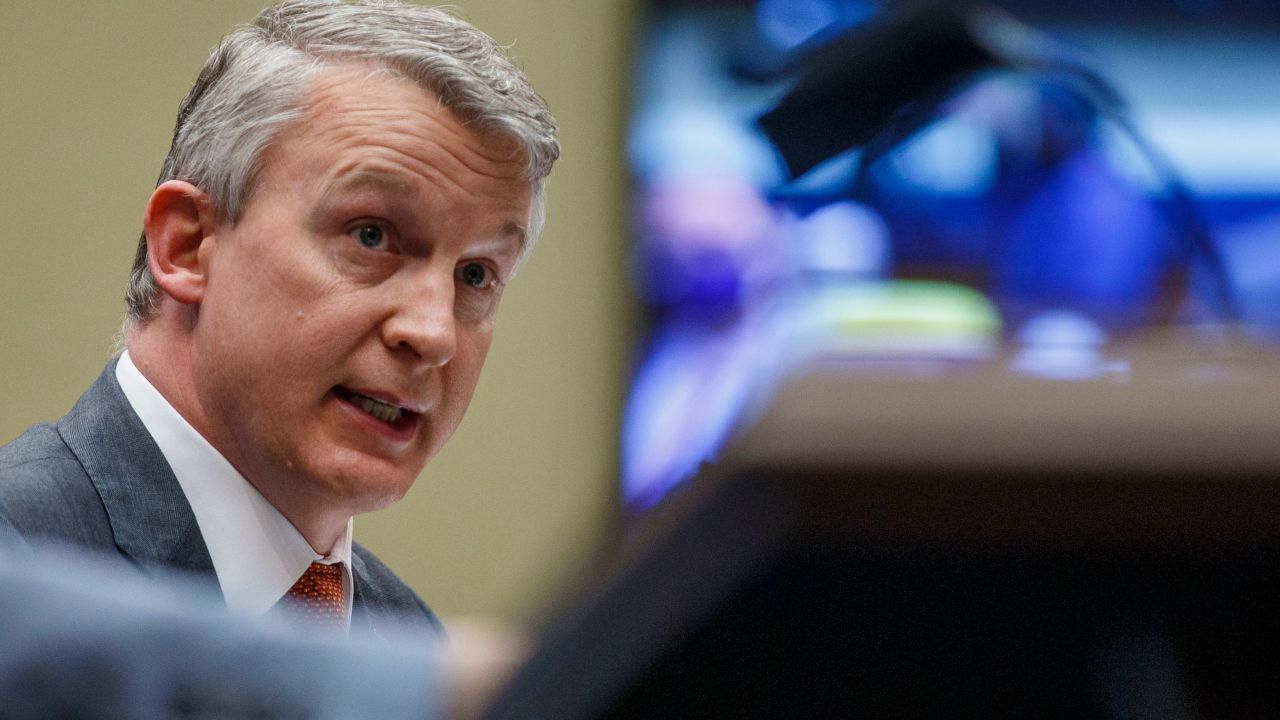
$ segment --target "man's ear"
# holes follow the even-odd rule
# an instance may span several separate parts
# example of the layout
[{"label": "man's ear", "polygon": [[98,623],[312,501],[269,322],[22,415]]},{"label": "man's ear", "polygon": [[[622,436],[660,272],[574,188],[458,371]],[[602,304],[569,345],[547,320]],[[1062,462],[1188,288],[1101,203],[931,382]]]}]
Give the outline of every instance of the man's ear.
[{"label": "man's ear", "polygon": [[170,180],[158,186],[149,200],[144,217],[144,230],[147,241],[149,266],[157,285],[169,296],[183,304],[198,304],[203,298],[207,278],[209,258],[215,242],[214,235],[215,225],[212,208],[207,195],[189,182]]}]

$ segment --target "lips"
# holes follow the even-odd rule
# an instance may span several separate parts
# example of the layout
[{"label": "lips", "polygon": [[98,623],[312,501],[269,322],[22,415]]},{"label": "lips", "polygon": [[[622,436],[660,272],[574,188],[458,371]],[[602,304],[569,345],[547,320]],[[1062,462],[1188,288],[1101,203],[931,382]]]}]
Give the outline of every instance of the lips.
[{"label": "lips", "polygon": [[333,391],[340,399],[389,427],[396,429],[403,429],[413,424],[419,416],[417,412],[396,404],[375,398],[341,386],[336,386]]}]

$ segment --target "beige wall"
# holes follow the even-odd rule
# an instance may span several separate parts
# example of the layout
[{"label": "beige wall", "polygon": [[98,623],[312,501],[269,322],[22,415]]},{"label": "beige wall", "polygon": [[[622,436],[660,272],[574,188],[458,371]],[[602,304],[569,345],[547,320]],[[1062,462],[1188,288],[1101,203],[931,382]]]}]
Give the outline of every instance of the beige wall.
[{"label": "beige wall", "polygon": [[[550,184],[550,216],[541,247],[507,294],[486,373],[469,415],[454,440],[426,471],[406,500],[394,509],[357,519],[357,537],[383,557],[437,609],[447,614],[494,613],[514,619],[536,619],[605,544],[611,532],[615,499],[616,431],[632,317],[623,272],[621,137],[629,11],[622,0],[602,2],[465,0],[466,16],[512,49],[561,122],[564,154]],[[226,29],[256,13],[260,0],[80,2],[79,0],[0,3],[0,244],[1,330],[0,443],[34,423],[63,414],[102,369],[122,308],[120,296],[144,206],[168,145],[175,109],[208,50]]]}]

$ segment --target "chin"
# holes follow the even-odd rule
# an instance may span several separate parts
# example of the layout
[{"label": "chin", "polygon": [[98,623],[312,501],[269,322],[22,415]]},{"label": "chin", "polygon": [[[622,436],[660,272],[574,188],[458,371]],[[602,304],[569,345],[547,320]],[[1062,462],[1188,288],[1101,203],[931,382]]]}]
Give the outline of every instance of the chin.
[{"label": "chin", "polygon": [[418,473],[410,473],[398,467],[378,467],[379,463],[366,459],[362,462],[338,469],[320,469],[311,476],[311,485],[329,497],[334,506],[350,508],[353,515],[383,509],[401,500],[413,485]]},{"label": "chin", "polygon": [[372,481],[366,477],[354,482],[344,483],[334,489],[334,503],[351,507],[354,515],[384,509],[400,501],[405,496],[412,485],[412,481]]},{"label": "chin", "polygon": [[359,486],[355,488],[356,492],[354,499],[359,502],[363,512],[378,510],[388,507],[402,500],[412,486],[414,478],[393,480],[377,483],[370,483],[367,479]]}]

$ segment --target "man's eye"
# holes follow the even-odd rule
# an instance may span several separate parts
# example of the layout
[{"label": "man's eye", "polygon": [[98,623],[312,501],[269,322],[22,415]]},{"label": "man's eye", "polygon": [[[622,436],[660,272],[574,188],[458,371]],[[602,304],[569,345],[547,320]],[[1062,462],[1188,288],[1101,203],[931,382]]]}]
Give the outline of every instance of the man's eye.
[{"label": "man's eye", "polygon": [[490,282],[490,274],[487,268],[483,264],[477,263],[469,263],[460,267],[458,272],[460,280],[470,286],[476,288],[485,288]]},{"label": "man's eye", "polygon": [[359,227],[356,231],[356,236],[359,243],[364,246],[371,249],[380,249],[385,245],[386,237],[384,230],[380,226],[367,224]]}]

